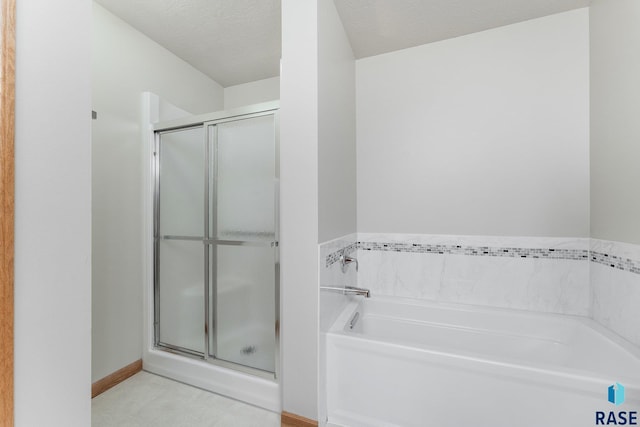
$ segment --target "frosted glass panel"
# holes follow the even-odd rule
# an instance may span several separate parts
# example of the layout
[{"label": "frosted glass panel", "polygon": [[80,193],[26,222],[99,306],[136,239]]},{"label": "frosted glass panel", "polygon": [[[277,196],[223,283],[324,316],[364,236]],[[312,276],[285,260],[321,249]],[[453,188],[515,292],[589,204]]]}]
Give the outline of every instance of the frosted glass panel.
[{"label": "frosted glass panel", "polygon": [[[158,305],[155,319],[158,323],[156,340],[159,344],[200,354],[211,362],[218,360],[274,373],[276,352],[276,255],[276,196],[277,186],[276,121],[273,113],[173,131],[159,133],[158,217],[156,294]],[[208,339],[209,349],[205,343],[205,320],[209,321]],[[208,288],[209,310],[205,311],[205,292]],[[207,195],[205,193],[205,176],[209,178]],[[205,261],[205,252],[210,255]]]},{"label": "frosted glass panel", "polygon": [[224,123],[217,125],[217,239],[226,240],[274,240],[275,208],[274,198],[275,178],[275,132],[273,115],[259,117]]},{"label": "frosted glass panel", "polygon": [[274,250],[269,247],[257,247],[217,245],[217,312],[216,319],[217,347],[216,358],[267,371],[275,372],[275,268]]},{"label": "frosted glass panel", "polygon": [[199,352],[204,352],[204,247],[201,241],[191,241],[162,240],[160,244],[159,283],[160,305],[160,343],[177,346]]},{"label": "frosted glass panel", "polygon": [[167,235],[204,237],[204,172],[205,168],[204,149],[204,127],[199,127],[161,134],[160,139],[160,235]]}]

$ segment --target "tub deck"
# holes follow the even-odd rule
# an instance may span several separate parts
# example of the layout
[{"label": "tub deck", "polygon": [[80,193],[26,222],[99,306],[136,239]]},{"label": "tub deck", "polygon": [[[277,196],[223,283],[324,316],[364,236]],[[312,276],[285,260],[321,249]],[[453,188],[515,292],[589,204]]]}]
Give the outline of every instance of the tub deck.
[{"label": "tub deck", "polygon": [[[375,297],[351,304],[344,310],[327,335],[327,409],[330,424],[354,426],[490,425],[494,426],[595,425],[595,411],[623,410],[640,412],[640,354],[638,349],[587,318],[512,310]],[[622,383],[626,389],[626,402],[619,408],[607,401],[607,387],[616,382]],[[357,321],[352,321],[357,311]]]},{"label": "tub deck", "polygon": [[583,371],[590,376],[621,377],[632,379],[633,383],[640,386],[640,353],[633,347],[591,320],[583,317],[529,312],[515,310],[401,300],[394,298],[376,298],[362,301],[345,311],[360,314],[352,330],[343,318],[337,320],[334,332],[340,331],[354,337],[414,347],[455,355],[472,357],[489,361],[523,365],[529,368],[534,367],[576,373]]}]

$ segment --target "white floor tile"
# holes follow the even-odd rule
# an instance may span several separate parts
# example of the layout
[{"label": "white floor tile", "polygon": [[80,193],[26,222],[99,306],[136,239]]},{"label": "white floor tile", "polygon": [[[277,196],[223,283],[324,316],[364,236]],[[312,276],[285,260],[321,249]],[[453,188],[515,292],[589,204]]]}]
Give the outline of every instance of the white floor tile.
[{"label": "white floor tile", "polygon": [[98,427],[263,427],[280,426],[280,415],[275,413],[146,372],[141,372],[93,399],[92,404],[92,427]]}]

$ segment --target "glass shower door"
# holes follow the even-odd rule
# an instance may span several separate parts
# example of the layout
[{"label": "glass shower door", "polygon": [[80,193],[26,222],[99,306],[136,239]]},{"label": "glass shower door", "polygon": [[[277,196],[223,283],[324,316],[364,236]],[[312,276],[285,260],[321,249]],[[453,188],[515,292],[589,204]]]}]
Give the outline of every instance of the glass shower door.
[{"label": "glass shower door", "polygon": [[215,329],[215,336],[210,341],[209,354],[217,359],[269,372],[275,372],[276,332],[277,221],[276,202],[277,175],[274,113],[219,123],[209,126],[210,142],[212,146],[210,163],[214,165],[210,185],[210,207],[211,259],[210,290],[211,322]]},{"label": "glass shower door", "polygon": [[201,126],[159,133],[157,146],[158,168],[156,187],[157,194],[155,228],[156,262],[155,299],[156,344],[192,354],[204,355],[205,345],[205,320],[204,295],[205,253],[203,244],[205,217],[205,143],[204,130]]},{"label": "glass shower door", "polygon": [[154,290],[154,306],[155,346],[176,353],[189,355],[254,374],[271,377],[276,373],[278,292],[278,265],[277,192],[278,183],[276,111],[272,110],[252,113],[239,117],[186,124],[182,127],[156,130],[154,237],[155,241]]}]

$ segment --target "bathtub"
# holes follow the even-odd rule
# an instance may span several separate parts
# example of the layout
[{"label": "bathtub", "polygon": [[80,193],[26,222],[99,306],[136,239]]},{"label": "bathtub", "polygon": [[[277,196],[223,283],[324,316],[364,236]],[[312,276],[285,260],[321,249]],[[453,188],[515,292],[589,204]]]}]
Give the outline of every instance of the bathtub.
[{"label": "bathtub", "polygon": [[[631,412],[640,412],[640,354],[637,349],[587,318],[500,309],[374,297],[349,304],[326,335],[326,360],[327,426],[481,426],[594,426],[601,411],[606,422],[613,415],[619,423],[623,417],[628,420]],[[626,402],[616,406],[608,401],[608,387],[618,382],[625,387]]]}]

